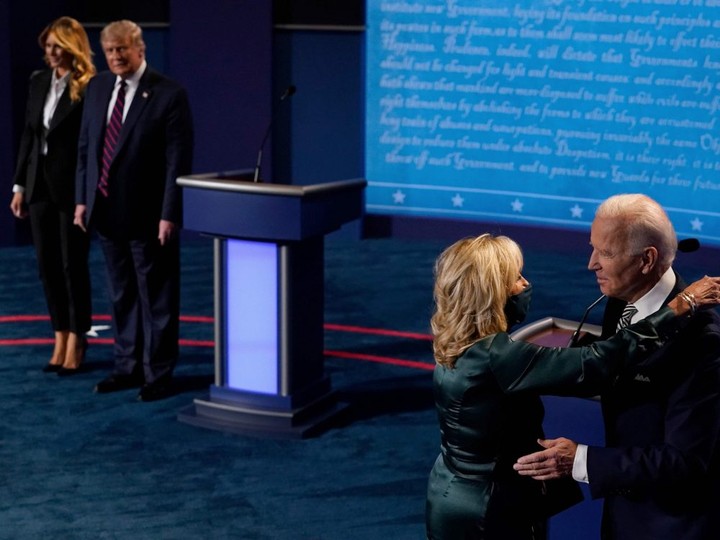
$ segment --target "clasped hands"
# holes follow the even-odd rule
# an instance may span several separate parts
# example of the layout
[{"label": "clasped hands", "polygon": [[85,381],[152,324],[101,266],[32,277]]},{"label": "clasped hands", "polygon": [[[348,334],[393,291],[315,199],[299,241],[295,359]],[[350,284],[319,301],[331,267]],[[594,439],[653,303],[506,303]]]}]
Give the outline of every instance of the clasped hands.
[{"label": "clasped hands", "polygon": [[514,470],[522,476],[529,476],[537,480],[549,480],[572,476],[573,465],[578,445],[573,441],[563,437],[555,439],[538,439],[538,443],[545,449],[540,451],[520,457],[513,466]]}]

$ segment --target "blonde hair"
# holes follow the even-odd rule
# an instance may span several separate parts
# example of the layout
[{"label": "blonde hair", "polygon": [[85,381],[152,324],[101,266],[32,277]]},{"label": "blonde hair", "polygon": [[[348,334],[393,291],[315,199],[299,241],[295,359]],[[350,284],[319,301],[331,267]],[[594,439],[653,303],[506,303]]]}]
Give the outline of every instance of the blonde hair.
[{"label": "blonde hair", "polygon": [[132,45],[139,48],[144,53],[146,46],[143,39],[142,30],[140,26],[134,22],[126,19],[115,21],[110,23],[103,28],[100,35],[101,44],[108,41],[123,41],[128,37]]},{"label": "blonde hair", "polygon": [[508,237],[485,234],[477,237],[469,237],[458,241],[443,251],[435,263],[435,283],[433,292],[435,308],[431,321],[434,357],[437,363],[447,367],[453,367],[458,357],[468,348],[482,338],[492,334],[506,331],[508,326],[504,308],[513,286],[520,275],[523,265],[522,253],[518,244]]},{"label": "blonde hair", "polygon": [[[92,60],[93,55],[85,29],[78,21],[70,17],[63,16],[50,23],[40,34],[38,40],[40,47],[44,50],[48,36],[52,34],[60,47],[73,57],[71,75],[69,80],[70,98],[73,102],[80,100],[90,80],[97,72]],[[46,55],[44,60],[49,64]]]},{"label": "blonde hair", "polygon": [[636,255],[641,253],[645,247],[652,246],[658,250],[660,272],[664,272],[671,266],[675,258],[677,247],[677,237],[673,226],[666,213],[659,203],[644,194],[619,194],[606,199],[598,208],[595,215],[595,219],[608,219],[616,222],[618,231],[624,236],[625,248],[630,255]]}]

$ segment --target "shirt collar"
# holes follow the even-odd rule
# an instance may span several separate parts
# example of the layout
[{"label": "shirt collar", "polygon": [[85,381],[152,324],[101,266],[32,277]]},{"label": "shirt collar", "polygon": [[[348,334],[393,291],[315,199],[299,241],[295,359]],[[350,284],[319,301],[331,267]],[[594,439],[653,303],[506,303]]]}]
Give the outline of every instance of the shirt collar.
[{"label": "shirt collar", "polygon": [[655,286],[642,297],[632,304],[639,310],[633,318],[634,321],[645,317],[655,312],[662,307],[666,299],[674,287],[676,282],[676,277],[672,268],[669,268],[662,276]]},{"label": "shirt collar", "polygon": [[68,83],[71,72],[69,71],[62,76],[58,78],[57,75],[57,70],[54,69],[52,75],[51,83],[56,91],[60,92],[64,90]]}]

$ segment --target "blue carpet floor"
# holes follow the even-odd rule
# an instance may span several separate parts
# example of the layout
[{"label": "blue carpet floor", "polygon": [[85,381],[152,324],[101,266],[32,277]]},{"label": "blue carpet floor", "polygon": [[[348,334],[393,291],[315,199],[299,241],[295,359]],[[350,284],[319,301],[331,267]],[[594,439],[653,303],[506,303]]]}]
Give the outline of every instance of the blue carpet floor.
[{"label": "blue carpet floor", "polygon": [[[427,475],[438,452],[438,435],[430,388],[432,356],[428,339],[327,329],[325,349],[352,353],[366,360],[326,355],[325,366],[340,400],[349,405],[348,419],[341,425],[307,440],[280,440],[229,434],[179,423],[177,413],[206,392],[213,379],[212,278],[212,247],[210,239],[189,236],[183,243],[181,357],[176,373],[176,393],[168,399],[151,403],[137,403],[134,390],[96,396],[91,388],[112,369],[103,263],[96,245],[91,251],[95,331],[83,373],[66,379],[40,372],[51,353],[49,322],[41,317],[46,313],[30,246],[0,248],[0,529],[0,539],[396,539],[424,538],[424,500]],[[356,240],[328,239],[325,249],[325,323],[427,334],[430,314],[433,260],[448,241]],[[526,248],[526,276],[536,285],[531,320],[554,314],[577,320],[598,294],[591,274],[585,270],[587,248],[568,247],[549,255],[539,241]],[[686,255],[680,266],[688,280],[703,274],[709,259]],[[559,524],[556,538],[573,538]],[[410,360],[413,364],[389,363],[382,359]]]}]

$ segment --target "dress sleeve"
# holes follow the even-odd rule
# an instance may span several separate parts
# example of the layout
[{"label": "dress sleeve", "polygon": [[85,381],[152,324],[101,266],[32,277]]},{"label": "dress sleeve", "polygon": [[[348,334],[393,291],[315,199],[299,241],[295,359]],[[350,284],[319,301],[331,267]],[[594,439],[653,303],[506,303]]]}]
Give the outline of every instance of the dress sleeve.
[{"label": "dress sleeve", "polygon": [[500,387],[507,393],[530,391],[545,394],[572,396],[595,396],[626,365],[640,362],[680,332],[687,319],[675,317],[671,309],[665,307],[650,316],[627,327],[609,339],[578,348],[545,347],[522,341],[513,341],[507,333],[499,333],[489,343],[490,367]]}]

